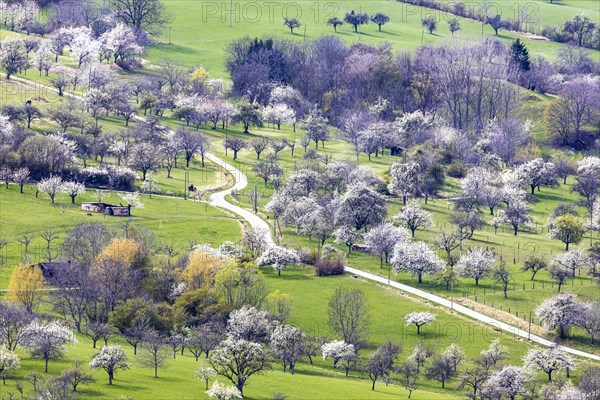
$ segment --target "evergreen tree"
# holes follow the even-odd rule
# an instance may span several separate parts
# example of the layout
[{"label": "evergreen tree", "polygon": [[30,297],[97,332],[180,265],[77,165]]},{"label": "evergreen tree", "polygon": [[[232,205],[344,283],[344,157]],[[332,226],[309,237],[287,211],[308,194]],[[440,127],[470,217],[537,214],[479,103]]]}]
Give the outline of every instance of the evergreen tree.
[{"label": "evergreen tree", "polygon": [[530,64],[529,53],[524,43],[521,42],[518,38],[511,46],[511,61],[518,67],[521,72],[530,71]]}]

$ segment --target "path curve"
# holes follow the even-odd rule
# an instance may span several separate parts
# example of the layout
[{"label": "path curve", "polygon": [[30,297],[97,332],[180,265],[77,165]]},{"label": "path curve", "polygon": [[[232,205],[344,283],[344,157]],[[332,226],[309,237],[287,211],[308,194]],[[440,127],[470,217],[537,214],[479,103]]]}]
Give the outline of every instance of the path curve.
[{"label": "path curve", "polygon": [[[367,272],[346,266],[345,272],[378,283],[388,285],[394,288],[422,298],[439,305],[450,308],[456,312],[515,335],[532,341],[541,345],[550,347],[558,344],[537,335],[530,334],[526,331],[458,304],[452,301],[416,288],[393,281],[388,282],[386,278]],[[263,238],[268,245],[274,244],[269,224],[257,215],[243,208],[228,202],[225,197],[230,194],[232,190],[240,190],[246,187],[248,182],[244,173],[235,167],[211,153],[206,153],[207,158],[224,169],[234,177],[234,187],[209,195],[209,203],[216,207],[225,209],[238,215],[244,219],[254,228],[260,228],[264,233]],[[582,351],[570,347],[560,346],[563,350],[574,355],[594,360],[600,361],[600,356]],[[20,78],[15,77],[14,81],[42,86],[50,90],[56,91],[54,88]],[[65,93],[70,97],[78,98],[81,96]],[[145,120],[142,116],[136,115],[135,119]]]},{"label": "path curve", "polygon": [[243,208],[228,202],[225,197],[231,194],[232,190],[240,190],[246,187],[248,183],[246,176],[241,171],[230,164],[211,153],[209,153],[205,156],[211,161],[224,169],[233,176],[235,182],[233,186],[225,190],[214,193],[209,196],[209,203],[214,206],[230,211],[238,215],[247,221],[252,228],[259,228],[264,233],[263,240],[269,245],[275,244],[274,243],[269,224],[255,214]]}]

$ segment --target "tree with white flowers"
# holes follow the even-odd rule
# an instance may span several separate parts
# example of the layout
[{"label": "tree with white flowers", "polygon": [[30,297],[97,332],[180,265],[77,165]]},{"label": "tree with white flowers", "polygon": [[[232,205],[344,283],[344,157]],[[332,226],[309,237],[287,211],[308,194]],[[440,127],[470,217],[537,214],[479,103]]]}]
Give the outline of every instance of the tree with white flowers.
[{"label": "tree with white flowers", "polygon": [[261,266],[266,265],[270,265],[277,271],[279,276],[281,275],[281,271],[288,268],[288,266],[295,266],[300,264],[300,258],[297,251],[280,246],[274,245],[268,247],[264,251],[256,260],[257,265]]},{"label": "tree with white flowers", "polygon": [[409,162],[407,163],[394,163],[391,168],[390,172],[391,180],[388,186],[388,190],[392,193],[402,196],[403,204],[406,205],[407,197],[418,195],[421,176],[421,171],[419,165],[415,162]]},{"label": "tree with white flowers", "polygon": [[221,384],[217,381],[215,381],[209,390],[205,391],[209,397],[209,398],[213,398],[219,400],[232,400],[237,398],[241,398],[243,397],[238,389],[234,386],[228,386]]},{"label": "tree with white flowers", "polygon": [[384,222],[375,226],[364,235],[364,240],[369,249],[369,252],[380,258],[380,267],[383,267],[383,262],[389,263],[389,257],[393,250],[395,245],[400,242],[407,241],[409,237],[409,233],[403,228],[394,226],[392,223]]},{"label": "tree with white flowers", "polygon": [[294,110],[287,105],[283,103],[269,105],[264,108],[262,115],[264,120],[265,120],[269,123],[276,125],[278,130],[280,130],[282,124],[290,125],[294,125],[296,122],[296,114]]},{"label": "tree with white flowers", "polygon": [[473,278],[477,287],[479,284],[479,280],[484,277],[490,275],[495,259],[494,254],[487,249],[483,248],[477,248],[472,250],[471,250],[461,256],[456,266],[459,276]]},{"label": "tree with white flowers", "polygon": [[567,278],[574,277],[570,267],[566,262],[563,262],[563,256],[560,255],[552,261],[548,272],[551,278],[554,279],[557,284],[557,292],[560,293],[562,286]]},{"label": "tree with white flowers", "polygon": [[0,66],[2,66],[6,72],[7,79],[10,79],[11,75],[22,69],[27,69],[29,62],[25,48],[20,40],[13,39],[4,41],[0,50]]},{"label": "tree with white flowers", "polygon": [[100,49],[108,61],[111,57],[115,63],[120,59],[122,61],[133,59],[137,56],[142,54],[143,48],[137,44],[136,36],[134,30],[129,26],[119,23],[111,30],[104,33],[99,39],[102,44]]},{"label": "tree with white flowers", "polygon": [[64,182],[61,187],[61,192],[70,196],[74,205],[76,196],[85,194],[86,189],[84,184],[72,181]]},{"label": "tree with white flowers", "polygon": [[552,382],[552,375],[554,371],[563,370],[572,371],[576,369],[577,365],[572,357],[558,346],[542,349],[530,349],[524,357],[523,356],[524,367],[534,371],[541,371],[547,374],[548,378],[548,382]]},{"label": "tree with white flowers", "polygon": [[518,396],[526,393],[526,384],[535,378],[528,371],[523,368],[514,366],[508,366],[500,370],[495,372],[488,378],[482,391],[484,398],[497,398],[501,399],[506,398],[513,400]]},{"label": "tree with white flowers", "polygon": [[326,343],[321,346],[321,351],[324,361],[328,358],[332,358],[334,368],[336,368],[340,362],[349,361],[355,359],[356,355],[356,351],[354,345],[347,343],[343,341],[332,341],[327,343]]},{"label": "tree with white flowers", "polygon": [[432,251],[426,243],[422,242],[407,241],[398,243],[394,248],[394,254],[391,260],[394,272],[398,273],[403,271],[418,276],[418,283],[422,283],[422,277],[425,275],[432,275],[444,269],[445,262],[438,257],[434,251]]},{"label": "tree with white flowers", "polygon": [[457,372],[458,365],[466,358],[465,352],[457,343],[453,342],[446,349],[443,354],[448,356],[452,360],[454,371]]},{"label": "tree with white flowers", "polygon": [[255,342],[265,342],[269,340],[273,326],[272,321],[268,312],[264,310],[259,310],[251,306],[245,305],[241,308],[231,312],[227,327],[227,331],[232,338],[245,340]]},{"label": "tree with white flowers", "polygon": [[274,330],[271,336],[271,347],[274,353],[283,363],[283,372],[286,372],[287,367],[289,366],[291,374],[294,375],[296,362],[302,358],[306,352],[306,336],[304,332],[298,328],[287,325],[279,325]]},{"label": "tree with white flowers", "polygon": [[478,363],[488,370],[491,368],[496,368],[499,362],[509,358],[508,347],[501,344],[498,337],[491,342],[489,347],[481,351],[480,354],[481,358],[479,359]]},{"label": "tree with white flowers", "polygon": [[553,261],[553,263],[561,264],[565,268],[569,269],[571,272],[571,276],[576,276],[577,270],[587,266],[591,265],[592,261],[587,254],[580,250],[574,250],[559,254]]},{"label": "tree with white flowers", "polygon": [[12,143],[13,135],[13,126],[8,116],[0,114],[0,142],[5,144]]},{"label": "tree with white flowers", "polygon": [[385,198],[375,191],[374,189],[363,183],[359,183],[349,186],[347,190],[336,202],[337,209],[336,212],[336,220],[340,223],[352,226],[358,231],[381,223],[385,218],[387,211],[385,206],[386,202]]},{"label": "tree with white flowers", "polygon": [[25,329],[23,333],[23,342],[24,346],[30,349],[33,358],[42,358],[45,362],[45,372],[48,372],[48,363],[50,359],[57,359],[63,357],[69,345],[77,342],[72,330],[58,321],[42,322],[44,321],[34,320]]},{"label": "tree with white flowers", "polygon": [[47,193],[51,199],[52,204],[54,204],[56,195],[61,192],[63,184],[62,179],[57,176],[51,176],[51,177],[43,179],[37,184],[37,190],[44,193]]},{"label": "tree with white flowers", "polygon": [[13,178],[12,176],[13,181],[19,185],[20,189],[20,193],[24,193],[23,192],[24,185],[30,181],[30,172],[28,168],[26,167],[22,167],[24,168],[20,168],[13,171]]},{"label": "tree with white flowers", "polygon": [[43,42],[33,55],[33,64],[38,71],[40,76],[42,75],[42,70],[46,76],[48,76],[50,70],[54,63],[51,50],[49,46],[46,42]]},{"label": "tree with white flowers", "polygon": [[237,388],[243,397],[243,389],[248,379],[253,375],[271,369],[271,358],[262,345],[242,339],[237,339],[230,337],[220,343],[209,358],[209,362],[218,374],[223,376],[231,381]]},{"label": "tree with white flowers", "polygon": [[520,165],[516,168],[515,172],[519,177],[522,182],[530,187],[532,196],[535,194],[535,189],[540,187],[542,185],[554,186],[558,185],[555,169],[555,165],[551,162],[547,162],[540,158],[538,158]]},{"label": "tree with white flowers", "polygon": [[215,370],[211,367],[207,365],[200,365],[196,371],[195,372],[195,376],[199,379],[205,382],[206,390],[208,390],[208,384],[209,380],[215,376],[216,374]]},{"label": "tree with white flowers", "polygon": [[517,237],[519,229],[527,226],[533,222],[533,218],[529,214],[531,208],[526,201],[516,198],[509,199],[505,198],[508,203],[505,209],[492,219],[491,223],[495,226],[504,225],[510,225],[513,230],[513,234]]},{"label": "tree with white flowers", "polygon": [[69,44],[70,50],[69,56],[78,63],[78,68],[85,64],[95,61],[100,53],[101,45],[99,41],[93,39],[91,29],[86,27],[77,28],[77,32]]},{"label": "tree with white flowers", "polygon": [[137,192],[125,192],[123,193],[119,193],[118,196],[129,205],[132,207],[141,208],[145,207],[144,206],[139,197],[139,193]]},{"label": "tree with white flowers", "polygon": [[585,313],[585,304],[578,301],[577,296],[573,293],[561,293],[543,301],[541,305],[537,307],[535,311],[538,318],[543,325],[548,329],[558,329],[561,340],[566,338],[570,327],[578,324]]},{"label": "tree with white flowers", "polygon": [[348,253],[351,253],[353,244],[357,242],[362,236],[360,231],[356,230],[353,226],[347,225],[342,225],[336,229],[332,232],[332,236],[336,243],[343,244],[348,247]]},{"label": "tree with white flowers", "polygon": [[103,369],[107,372],[109,380],[109,385],[113,385],[112,384],[116,370],[124,370],[129,369],[129,365],[127,361],[126,353],[122,350],[120,346],[103,346],[99,353],[94,355],[89,365],[91,369]]},{"label": "tree with white flowers", "polygon": [[429,312],[414,312],[407,314],[404,318],[406,326],[415,325],[417,328],[417,334],[421,336],[421,327],[428,324],[433,323],[436,319],[436,315]]},{"label": "tree with white flowers", "polygon": [[6,384],[6,378],[12,373],[20,368],[20,361],[18,357],[14,352],[10,350],[3,344],[0,347],[0,378],[2,378],[4,384]]},{"label": "tree with white flowers", "polygon": [[578,193],[580,197],[579,204],[587,209],[589,215],[590,241],[590,247],[593,243],[593,229],[594,213],[600,192],[600,157],[589,156],[582,159],[578,162],[576,182],[571,189],[571,191]]},{"label": "tree with white flowers", "polygon": [[413,200],[408,202],[394,218],[394,220],[407,227],[411,232],[413,239],[415,235],[415,232],[418,228],[429,229],[434,225],[434,222],[432,214],[426,211],[416,200]]}]

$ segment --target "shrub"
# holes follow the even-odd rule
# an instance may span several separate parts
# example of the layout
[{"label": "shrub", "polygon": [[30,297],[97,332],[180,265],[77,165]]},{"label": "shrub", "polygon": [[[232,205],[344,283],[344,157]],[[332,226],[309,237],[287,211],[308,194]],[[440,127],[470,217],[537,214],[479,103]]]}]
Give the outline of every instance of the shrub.
[{"label": "shrub", "polygon": [[316,263],[315,266],[317,276],[325,276],[340,275],[344,273],[344,265],[342,255],[335,255],[325,256],[321,256]]}]

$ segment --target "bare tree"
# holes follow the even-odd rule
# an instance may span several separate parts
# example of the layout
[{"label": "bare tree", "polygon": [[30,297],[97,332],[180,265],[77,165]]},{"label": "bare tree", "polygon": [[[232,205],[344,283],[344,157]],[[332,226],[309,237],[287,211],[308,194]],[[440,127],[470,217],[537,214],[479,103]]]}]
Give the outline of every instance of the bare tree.
[{"label": "bare tree", "polygon": [[45,229],[39,233],[42,238],[46,243],[46,256],[47,262],[52,262],[53,256],[52,242],[58,239],[59,237],[57,229],[54,227],[50,227]]},{"label": "bare tree", "polygon": [[165,338],[152,329],[145,335],[144,342],[145,344],[139,357],[141,365],[155,369],[154,370],[154,378],[158,378],[158,369],[166,367],[169,357],[169,353],[165,345]]},{"label": "bare tree", "polygon": [[353,344],[358,351],[364,345],[368,335],[367,329],[370,320],[366,297],[363,292],[357,289],[352,290],[342,287],[338,287],[329,302],[328,314],[330,327],[342,337],[346,343]]}]

